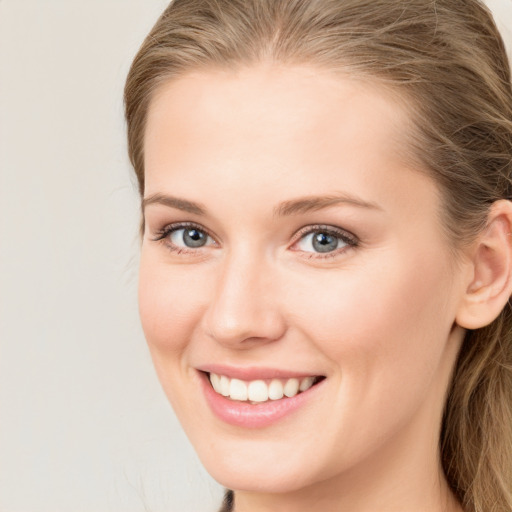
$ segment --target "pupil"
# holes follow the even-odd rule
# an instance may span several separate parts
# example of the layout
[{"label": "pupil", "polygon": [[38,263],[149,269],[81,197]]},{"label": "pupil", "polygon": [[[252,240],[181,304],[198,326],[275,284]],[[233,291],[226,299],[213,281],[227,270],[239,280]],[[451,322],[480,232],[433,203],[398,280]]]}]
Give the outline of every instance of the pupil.
[{"label": "pupil", "polygon": [[195,248],[203,246],[206,242],[206,235],[202,232],[196,229],[189,229],[184,231],[183,236],[183,241],[186,246]]},{"label": "pupil", "polygon": [[313,245],[314,249],[318,252],[323,252],[323,253],[332,251],[336,249],[338,245],[338,241],[337,237],[330,235],[326,233],[316,233],[313,238]]}]

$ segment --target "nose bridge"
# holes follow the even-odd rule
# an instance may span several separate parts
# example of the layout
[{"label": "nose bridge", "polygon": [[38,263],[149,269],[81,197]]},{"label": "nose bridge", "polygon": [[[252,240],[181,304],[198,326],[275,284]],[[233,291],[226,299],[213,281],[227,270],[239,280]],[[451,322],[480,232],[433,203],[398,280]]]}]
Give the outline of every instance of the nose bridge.
[{"label": "nose bridge", "polygon": [[284,329],[284,323],[281,317],[275,289],[272,285],[272,265],[260,254],[253,250],[248,245],[232,251],[226,255],[218,274],[214,296],[206,314],[206,332],[220,343],[236,346],[248,346],[255,342],[261,343],[275,340],[281,337]]}]

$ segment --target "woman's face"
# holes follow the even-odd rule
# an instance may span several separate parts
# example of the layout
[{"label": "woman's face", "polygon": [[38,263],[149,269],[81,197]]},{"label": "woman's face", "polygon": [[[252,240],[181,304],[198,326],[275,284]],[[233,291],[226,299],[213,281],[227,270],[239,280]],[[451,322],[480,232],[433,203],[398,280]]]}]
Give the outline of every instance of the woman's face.
[{"label": "woman's face", "polygon": [[290,491],[342,477],[356,487],[360,476],[379,478],[380,474],[403,472],[402,478],[413,479],[418,468],[435,466],[443,398],[462,335],[454,320],[463,289],[462,269],[455,264],[440,221],[440,199],[435,182],[406,163],[407,135],[411,128],[406,112],[378,87],[307,67],[280,68],[264,65],[228,72],[211,70],[189,74],[163,85],[151,103],[145,141],[146,188],[144,197],[145,227],[140,269],[140,309],[143,327],[161,383],[206,468],[219,481],[230,488],[257,491]]}]

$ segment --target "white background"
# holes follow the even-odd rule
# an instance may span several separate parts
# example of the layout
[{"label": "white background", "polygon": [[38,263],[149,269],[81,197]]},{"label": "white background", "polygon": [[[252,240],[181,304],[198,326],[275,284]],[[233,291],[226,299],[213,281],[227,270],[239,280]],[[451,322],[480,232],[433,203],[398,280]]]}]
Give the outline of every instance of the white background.
[{"label": "white background", "polygon": [[[0,512],[192,512],[216,510],[223,490],[206,475],[179,426],[156,380],[139,324],[136,301],[138,242],[138,200],[126,153],[122,103],[123,83],[131,60],[143,38],[167,3],[163,0],[0,0]],[[512,47],[512,0],[489,1],[507,42]]]}]

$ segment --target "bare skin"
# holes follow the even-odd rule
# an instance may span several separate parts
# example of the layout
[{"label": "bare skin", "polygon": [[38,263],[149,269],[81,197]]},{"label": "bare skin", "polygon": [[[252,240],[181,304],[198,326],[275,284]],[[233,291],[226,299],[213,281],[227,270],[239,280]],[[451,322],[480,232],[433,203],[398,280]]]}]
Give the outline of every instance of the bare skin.
[{"label": "bare skin", "polygon": [[[476,275],[472,259],[456,262],[439,220],[440,200],[436,183],[406,162],[407,114],[378,87],[305,67],[283,69],[264,65],[235,72],[207,71],[190,74],[162,86],[152,103],[146,133],[145,231],[140,267],[140,309],[143,326],[160,381],[206,469],[222,484],[236,491],[235,512],[277,511],[424,512],[454,512],[463,510],[450,492],[439,461],[438,442],[444,398],[464,332],[457,317],[464,314],[468,287]],[[226,423],[213,412],[204,395],[205,369],[210,363],[243,370],[269,369],[325,377],[312,399],[279,420],[258,429]],[[190,228],[202,245],[191,245]]]}]

